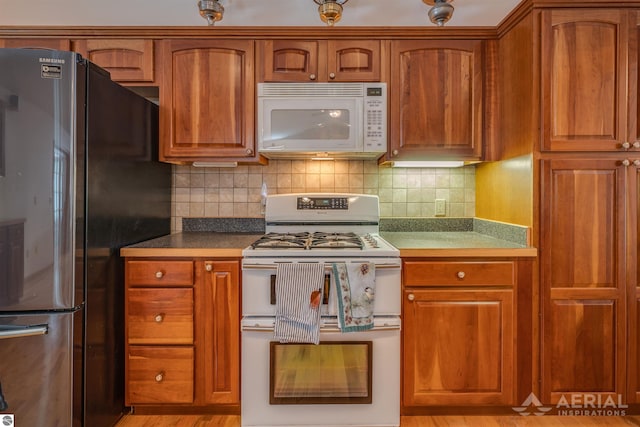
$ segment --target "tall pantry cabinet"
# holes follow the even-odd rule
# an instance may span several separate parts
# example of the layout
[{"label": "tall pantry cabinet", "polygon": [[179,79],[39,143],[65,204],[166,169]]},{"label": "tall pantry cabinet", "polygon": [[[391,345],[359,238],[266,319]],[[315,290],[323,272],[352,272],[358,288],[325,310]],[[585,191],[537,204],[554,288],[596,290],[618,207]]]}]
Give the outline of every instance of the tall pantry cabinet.
[{"label": "tall pantry cabinet", "polygon": [[628,403],[640,402],[639,314],[638,267],[638,209],[640,173],[640,141],[638,129],[638,45],[640,30],[638,10],[632,9],[544,9],[539,12],[540,33],[541,133],[539,152],[540,199],[539,228],[541,303],[541,401],[553,404],[572,394],[599,395],[603,402],[610,396],[617,402],[619,394]]}]

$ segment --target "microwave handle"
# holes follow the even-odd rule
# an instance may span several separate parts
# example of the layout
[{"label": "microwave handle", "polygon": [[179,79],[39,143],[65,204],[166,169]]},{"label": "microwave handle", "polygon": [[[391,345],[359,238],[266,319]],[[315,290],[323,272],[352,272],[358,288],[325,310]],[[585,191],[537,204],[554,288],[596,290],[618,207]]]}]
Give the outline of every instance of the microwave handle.
[{"label": "microwave handle", "polygon": [[277,146],[263,147],[262,146],[261,151],[279,151],[284,150],[285,146],[284,145],[281,145]]}]

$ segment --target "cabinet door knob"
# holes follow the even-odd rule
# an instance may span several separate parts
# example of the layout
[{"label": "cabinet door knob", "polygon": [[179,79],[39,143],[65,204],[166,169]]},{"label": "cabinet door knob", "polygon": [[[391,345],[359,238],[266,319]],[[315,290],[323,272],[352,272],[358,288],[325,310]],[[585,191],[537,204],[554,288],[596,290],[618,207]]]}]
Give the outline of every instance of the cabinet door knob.
[{"label": "cabinet door knob", "polygon": [[633,144],[633,148],[640,148],[640,141],[635,141]]},{"label": "cabinet door knob", "polygon": [[392,152],[393,157],[394,156],[397,156],[399,153],[400,152],[396,149],[395,148]]},{"label": "cabinet door knob", "polygon": [[162,271],[158,271],[155,273],[155,277],[158,279],[160,279],[164,276],[164,272]]},{"label": "cabinet door knob", "polygon": [[155,379],[156,382],[162,382],[164,379],[165,372],[158,372],[160,373],[156,374]]},{"label": "cabinet door knob", "polygon": [[640,159],[637,159],[633,161],[634,166],[640,166]]},{"label": "cabinet door knob", "polygon": [[408,298],[409,301],[414,301],[415,299],[415,295],[413,294],[408,294],[407,298]]},{"label": "cabinet door knob", "polygon": [[252,155],[253,154],[253,150],[251,148],[247,148],[246,150],[246,154],[248,155]]},{"label": "cabinet door knob", "polygon": [[164,313],[158,313],[154,318],[155,322],[158,323],[162,323],[164,319],[165,315]]},{"label": "cabinet door knob", "polygon": [[336,74],[332,72],[329,74],[329,78],[331,79],[335,79],[336,75]]},{"label": "cabinet door knob", "polygon": [[205,265],[205,269],[208,273],[209,272],[213,271],[213,267],[212,264],[207,264]]},{"label": "cabinet door knob", "polygon": [[631,144],[629,142],[625,142],[621,144],[621,147],[626,150],[627,148],[628,150],[631,146]]},{"label": "cabinet door knob", "polygon": [[631,164],[630,160],[626,159],[622,160],[621,164],[624,166],[629,166]]},{"label": "cabinet door knob", "polygon": [[461,271],[457,272],[457,277],[460,279],[464,279],[465,277],[465,273],[464,271]]},{"label": "cabinet door knob", "polygon": [[309,76],[310,80],[316,80],[316,75],[314,74],[312,74]]}]

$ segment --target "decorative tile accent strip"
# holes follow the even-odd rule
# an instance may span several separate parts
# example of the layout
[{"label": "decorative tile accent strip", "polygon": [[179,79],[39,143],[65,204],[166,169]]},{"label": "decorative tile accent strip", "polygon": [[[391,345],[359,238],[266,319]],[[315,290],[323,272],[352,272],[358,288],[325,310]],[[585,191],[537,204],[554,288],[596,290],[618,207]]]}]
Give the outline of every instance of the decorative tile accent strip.
[{"label": "decorative tile accent strip", "polygon": [[380,232],[410,232],[414,231],[427,232],[456,232],[473,231],[473,218],[381,218],[380,223]]},{"label": "decorative tile accent strip", "polygon": [[492,221],[478,218],[473,218],[473,230],[479,233],[525,246],[527,246],[528,227],[518,225]]},{"label": "decorative tile accent strip", "polygon": [[182,230],[188,232],[194,231],[203,232],[217,232],[240,233],[265,233],[265,223],[263,218],[182,218]]}]

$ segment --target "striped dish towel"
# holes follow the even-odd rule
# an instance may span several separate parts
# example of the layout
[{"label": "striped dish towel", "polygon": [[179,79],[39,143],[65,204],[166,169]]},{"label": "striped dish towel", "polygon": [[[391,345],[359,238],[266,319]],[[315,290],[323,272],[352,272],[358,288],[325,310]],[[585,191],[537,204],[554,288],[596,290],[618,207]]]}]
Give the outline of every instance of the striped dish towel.
[{"label": "striped dish towel", "polygon": [[277,268],[275,288],[276,298],[276,314],[274,332],[274,338],[281,342],[310,343],[319,344],[320,307],[317,303],[322,300],[324,277],[324,263],[279,263]]},{"label": "striped dish towel", "polygon": [[333,272],[332,276],[332,280],[335,284],[336,295],[338,300],[338,314],[339,324],[342,332],[351,332],[367,330],[373,328],[373,315],[375,291],[375,263],[333,263],[332,268]]}]

